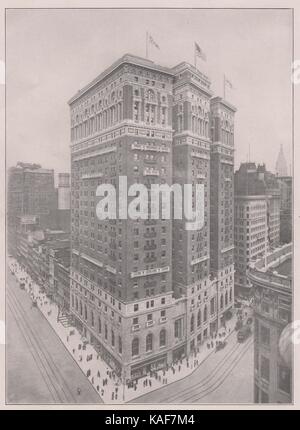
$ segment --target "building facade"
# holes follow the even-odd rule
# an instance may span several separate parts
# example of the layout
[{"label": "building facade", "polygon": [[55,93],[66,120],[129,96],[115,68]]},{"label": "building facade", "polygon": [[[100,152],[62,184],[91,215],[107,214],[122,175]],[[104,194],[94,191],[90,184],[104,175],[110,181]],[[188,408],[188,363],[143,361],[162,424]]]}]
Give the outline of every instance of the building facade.
[{"label": "building facade", "polygon": [[250,265],[248,276],[251,283],[254,289],[254,322],[255,326],[254,335],[254,403],[292,403],[292,365],[289,358],[281,355],[280,350],[280,337],[284,329],[292,321],[292,244],[287,244],[269,253],[265,258],[258,260]]},{"label": "building facade", "polygon": [[292,190],[292,185],[293,181],[291,175],[286,177],[278,177],[280,188],[280,243],[288,243],[292,241],[292,212],[293,197]]},{"label": "building facade", "polygon": [[251,285],[247,276],[247,272],[250,262],[265,255],[269,250],[277,247],[280,242],[280,192],[279,183],[275,175],[267,171],[264,164],[256,166],[255,162],[241,163],[239,170],[235,171],[235,191],[234,202],[235,208],[234,213],[235,223],[234,221],[235,261],[235,285],[237,294],[248,295],[252,294]]},{"label": "building facade", "polygon": [[[148,60],[126,54],[69,101],[71,117],[71,308],[78,326],[115,370],[126,379],[136,378],[152,370],[161,368],[191,351],[217,328],[219,311],[218,302],[218,277],[212,276],[210,268],[210,219],[211,93],[209,79],[191,65],[182,63],[172,69],[159,66]],[[96,207],[99,200],[95,192],[99,185],[113,185],[119,195],[119,178],[126,176],[127,185],[144,184],[150,192],[151,185],[193,184],[204,183],[204,222],[201,230],[187,231],[183,220],[143,217],[136,219],[99,219],[96,214]],[[232,124],[234,109],[219,99],[214,101],[215,117],[229,111]],[[214,142],[224,149],[223,158],[230,154],[230,167],[233,160],[233,137],[230,141]],[[220,270],[228,271],[232,264],[224,245],[225,260],[216,265]],[[227,307],[233,303],[233,290],[227,287]],[[230,192],[224,198],[229,206]],[[133,201],[133,196],[128,196],[128,205]],[[225,232],[229,240],[231,227]],[[230,221],[230,207],[226,226]],[[223,173],[222,161],[218,162]],[[117,210],[123,209],[117,202]],[[220,130],[228,126],[223,123]]]},{"label": "building facade", "polygon": [[17,221],[17,217],[24,215],[33,215],[38,217],[41,228],[51,228],[53,221],[53,214],[56,208],[56,199],[54,183],[54,170],[50,169],[43,169],[40,165],[27,163],[18,163],[16,167],[11,167],[8,172],[8,186],[7,193],[8,199],[7,203],[8,211],[8,220],[9,226],[14,226]]}]

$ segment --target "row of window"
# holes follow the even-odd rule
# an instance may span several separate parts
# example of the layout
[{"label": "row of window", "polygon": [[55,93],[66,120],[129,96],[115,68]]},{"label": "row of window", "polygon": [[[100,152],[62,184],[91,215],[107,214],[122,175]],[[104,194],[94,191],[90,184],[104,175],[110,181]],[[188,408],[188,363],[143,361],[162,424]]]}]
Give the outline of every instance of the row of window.
[{"label": "row of window", "polygon": [[[140,352],[140,339],[137,337],[135,337],[132,342],[132,357],[134,357],[139,356]],[[145,340],[146,352],[150,352],[153,350],[154,336],[152,333],[148,333]],[[160,330],[159,337],[159,347],[161,348],[166,346],[167,338],[166,328],[165,330],[164,328]]]}]

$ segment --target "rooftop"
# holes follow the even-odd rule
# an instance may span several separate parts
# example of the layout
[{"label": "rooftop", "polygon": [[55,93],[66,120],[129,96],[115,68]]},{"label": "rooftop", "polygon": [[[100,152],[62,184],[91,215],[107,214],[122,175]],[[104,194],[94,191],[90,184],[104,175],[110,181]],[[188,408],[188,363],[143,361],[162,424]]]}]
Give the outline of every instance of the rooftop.
[{"label": "rooftop", "polygon": [[292,258],[288,258],[288,259],[281,263],[280,263],[274,268],[277,273],[284,276],[291,276],[292,272]]}]

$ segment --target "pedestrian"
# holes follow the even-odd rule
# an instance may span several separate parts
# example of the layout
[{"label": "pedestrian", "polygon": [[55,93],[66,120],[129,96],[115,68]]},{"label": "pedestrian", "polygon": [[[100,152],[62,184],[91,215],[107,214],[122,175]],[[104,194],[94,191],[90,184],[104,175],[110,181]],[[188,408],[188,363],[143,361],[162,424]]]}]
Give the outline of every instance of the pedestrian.
[{"label": "pedestrian", "polygon": [[77,394],[80,395],[81,394],[81,390],[80,387],[77,387]]}]

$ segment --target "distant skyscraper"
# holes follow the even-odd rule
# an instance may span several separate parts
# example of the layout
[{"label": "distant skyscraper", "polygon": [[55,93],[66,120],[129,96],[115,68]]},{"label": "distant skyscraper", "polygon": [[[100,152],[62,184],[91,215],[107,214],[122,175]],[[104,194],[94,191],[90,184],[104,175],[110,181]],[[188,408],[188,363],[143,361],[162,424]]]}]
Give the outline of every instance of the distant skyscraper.
[{"label": "distant skyscraper", "polygon": [[279,176],[287,176],[288,174],[287,164],[283,149],[283,147],[281,144],[276,164],[276,174]]}]

